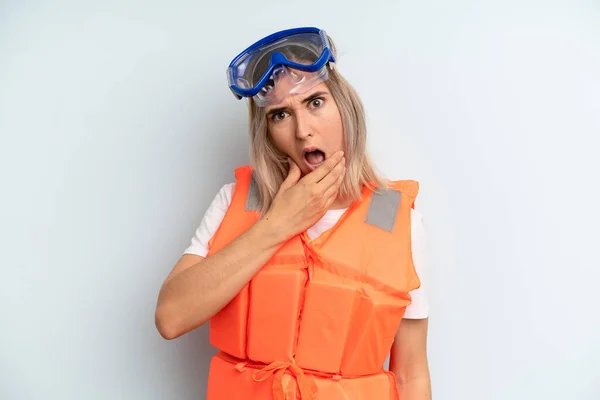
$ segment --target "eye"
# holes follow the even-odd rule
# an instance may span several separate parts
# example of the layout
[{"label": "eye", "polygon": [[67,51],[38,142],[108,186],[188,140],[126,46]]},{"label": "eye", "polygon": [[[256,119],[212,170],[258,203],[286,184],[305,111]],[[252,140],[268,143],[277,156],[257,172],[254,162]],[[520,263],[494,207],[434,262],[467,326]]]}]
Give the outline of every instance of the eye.
[{"label": "eye", "polygon": [[324,103],[324,100],[321,98],[314,98],[309,104],[311,108],[317,108],[321,107]]},{"label": "eye", "polygon": [[287,112],[283,111],[281,111],[271,115],[271,117],[272,121],[277,122],[282,120],[286,118],[287,114]]}]

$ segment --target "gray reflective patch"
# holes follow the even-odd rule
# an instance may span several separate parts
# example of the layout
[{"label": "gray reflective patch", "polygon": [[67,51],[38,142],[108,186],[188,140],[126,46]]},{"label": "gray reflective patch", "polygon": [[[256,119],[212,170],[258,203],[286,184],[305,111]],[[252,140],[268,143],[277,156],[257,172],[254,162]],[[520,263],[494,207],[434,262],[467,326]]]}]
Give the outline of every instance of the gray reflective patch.
[{"label": "gray reflective patch", "polygon": [[381,192],[374,192],[372,196],[365,220],[366,223],[376,226],[392,233],[401,199],[401,192],[389,189]]},{"label": "gray reflective patch", "polygon": [[245,211],[256,211],[260,210],[259,199],[259,195],[258,186],[256,182],[254,173],[253,171],[249,187],[246,204]]}]

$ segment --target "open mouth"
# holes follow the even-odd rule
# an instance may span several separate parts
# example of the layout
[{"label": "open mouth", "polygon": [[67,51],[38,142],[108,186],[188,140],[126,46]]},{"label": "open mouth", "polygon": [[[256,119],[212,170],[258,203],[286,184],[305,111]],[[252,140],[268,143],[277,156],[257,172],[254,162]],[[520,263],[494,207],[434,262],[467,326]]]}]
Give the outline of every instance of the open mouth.
[{"label": "open mouth", "polygon": [[317,148],[309,148],[304,150],[304,158],[309,167],[313,169],[317,167],[325,161],[326,157],[325,153],[321,150]]}]

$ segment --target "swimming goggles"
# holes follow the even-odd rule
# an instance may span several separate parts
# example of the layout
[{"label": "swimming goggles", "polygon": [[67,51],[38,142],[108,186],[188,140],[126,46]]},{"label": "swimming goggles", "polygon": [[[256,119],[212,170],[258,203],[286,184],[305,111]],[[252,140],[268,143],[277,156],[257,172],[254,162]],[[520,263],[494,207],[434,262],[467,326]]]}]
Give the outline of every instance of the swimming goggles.
[{"label": "swimming goggles", "polygon": [[253,97],[258,106],[262,107],[280,102],[287,93],[302,93],[328,79],[327,65],[336,61],[326,31],[313,27],[304,27],[285,30],[270,35],[253,44],[233,59],[227,70],[229,88],[238,99],[245,97]]}]

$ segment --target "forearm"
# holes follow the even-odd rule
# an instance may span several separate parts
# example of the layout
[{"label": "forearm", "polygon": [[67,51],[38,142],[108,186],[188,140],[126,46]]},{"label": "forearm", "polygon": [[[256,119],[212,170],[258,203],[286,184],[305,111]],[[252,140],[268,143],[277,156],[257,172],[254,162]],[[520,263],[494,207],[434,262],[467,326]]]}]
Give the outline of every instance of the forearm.
[{"label": "forearm", "polygon": [[421,378],[416,378],[409,381],[401,382],[397,381],[397,385],[399,397],[400,400],[432,400],[430,377],[423,377]]},{"label": "forearm", "polygon": [[247,231],[218,252],[167,280],[160,291],[156,313],[157,325],[161,325],[161,334],[168,338],[177,337],[202,325],[232,300],[270,258],[283,243],[285,239],[270,221],[260,220]]}]

